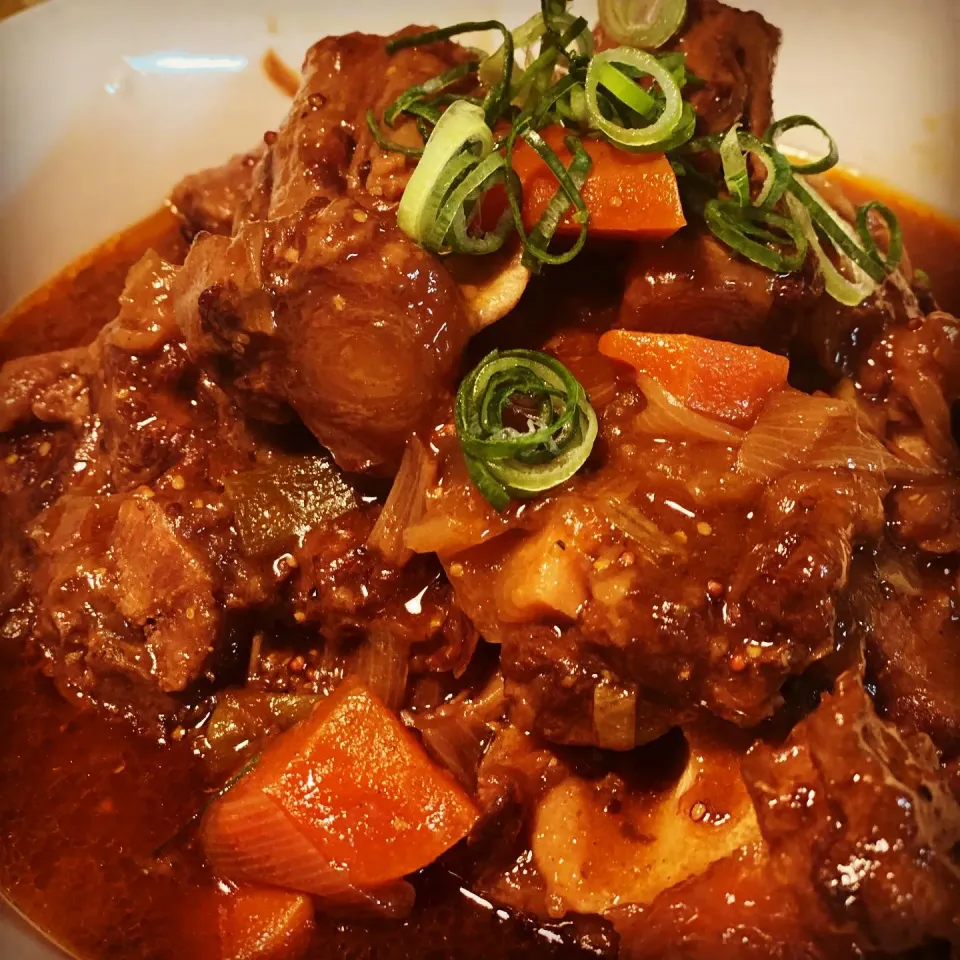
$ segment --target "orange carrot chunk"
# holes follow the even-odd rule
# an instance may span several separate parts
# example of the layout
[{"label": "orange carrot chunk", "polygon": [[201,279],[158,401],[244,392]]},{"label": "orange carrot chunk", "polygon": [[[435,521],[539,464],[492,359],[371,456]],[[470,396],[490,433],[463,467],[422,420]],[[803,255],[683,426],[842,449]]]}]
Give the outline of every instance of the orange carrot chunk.
[{"label": "orange carrot chunk", "polygon": [[[685,225],[676,177],[667,157],[658,153],[632,153],[621,150],[604,141],[584,139],[581,144],[594,162],[581,190],[590,217],[589,235],[657,240],[665,239]],[[558,188],[558,182],[540,156],[524,141],[518,140],[512,155],[512,165],[520,180],[523,191],[522,219],[527,232],[536,225]],[[566,168],[573,159],[563,142],[569,132],[558,125],[539,131]],[[485,199],[481,220],[488,230],[494,226],[506,203],[505,192],[492,189]],[[557,227],[558,236],[577,236],[581,226],[574,221],[572,207]]]},{"label": "orange carrot chunk", "polygon": [[391,711],[360,683],[347,681],[330,697],[320,702],[306,720],[268,744],[255,768],[211,806],[204,821],[204,846],[214,871],[226,879],[266,884],[323,896],[333,896],[384,885],[426,866],[467,834],[479,816],[475,805],[455,780],[430,760],[425,751]]},{"label": "orange carrot chunk", "polygon": [[789,364],[787,358],[753,347],[682,334],[668,334],[621,330],[604,333],[599,342],[599,352],[632,366],[640,374],[650,377],[692,410],[743,427],[753,423],[769,395],[785,386]]},{"label": "orange carrot chunk", "polygon": [[221,945],[220,960],[299,960],[307,951],[314,928],[314,911],[312,901],[305,895],[268,887],[243,886],[234,891],[220,893],[219,925]]}]

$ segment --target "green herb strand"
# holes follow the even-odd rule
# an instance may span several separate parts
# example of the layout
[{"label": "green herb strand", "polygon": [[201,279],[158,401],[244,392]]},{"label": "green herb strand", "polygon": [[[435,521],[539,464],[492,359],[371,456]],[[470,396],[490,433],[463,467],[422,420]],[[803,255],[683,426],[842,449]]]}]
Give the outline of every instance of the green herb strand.
[{"label": "green herb strand", "polygon": [[[459,386],[455,406],[455,423],[461,447],[472,483],[496,510],[503,510],[512,499],[532,496],[565,482],[583,465],[592,450],[597,434],[597,418],[580,383],[562,363],[543,353],[526,350],[491,351],[468,375]],[[512,406],[517,419],[526,419],[526,431],[507,425],[503,419]]]}]

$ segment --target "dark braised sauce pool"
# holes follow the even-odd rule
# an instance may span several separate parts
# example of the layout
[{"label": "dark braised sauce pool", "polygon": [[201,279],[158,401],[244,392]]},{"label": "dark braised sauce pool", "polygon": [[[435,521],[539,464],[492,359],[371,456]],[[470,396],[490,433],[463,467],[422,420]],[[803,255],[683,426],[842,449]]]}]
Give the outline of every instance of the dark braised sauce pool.
[{"label": "dark braised sauce pool", "polygon": [[[842,217],[878,193],[898,212],[909,257],[857,307],[841,307],[812,266],[778,276],[735,254],[695,222],[661,242],[594,239],[572,263],[511,288],[511,262],[447,266],[397,229],[395,209],[412,166],[374,141],[360,117],[469,56],[449,41],[386,57],[383,38],[353,34],[313,45],[288,120],[252,152],[183,179],[167,206],[83,258],[0,321],[0,893],[82,960],[273,960],[621,957],[630,960],[861,960],[865,957],[944,958],[960,947],[960,261],[960,225],[841,172],[817,183]],[[451,413],[456,383],[493,348],[547,352],[585,388],[600,426],[583,469],[536,497],[494,512],[468,476]],[[676,45],[704,82],[693,95],[703,131],[766,130],[778,32],[757,15],[698,0]],[[685,382],[682,365],[646,366],[653,350],[696,341],[704,352]],[[520,434],[534,407],[512,397],[507,416]]]},{"label": "dark braised sauce pool", "polygon": [[[124,719],[111,719],[61,697],[45,674],[43,655],[24,639],[15,616],[3,621],[0,676],[0,886],[21,911],[82,956],[180,958],[204,955],[195,938],[205,923],[216,937],[216,908],[203,900],[210,883],[187,853],[185,872],[172,873],[155,866],[152,853],[202,806],[206,794],[202,767],[187,741],[162,743],[137,734]],[[417,911],[410,921],[349,923],[320,920],[316,957],[467,958],[582,955],[578,949],[555,945],[567,934],[563,926],[523,922],[464,897],[456,875],[438,866],[417,879]],[[0,355],[7,358],[35,353],[42,344],[63,348],[88,342],[113,317],[129,266],[151,247],[178,263],[186,251],[179,220],[164,209],[83,258],[79,284],[73,268],[45,287],[12,314],[3,326]],[[954,223],[936,219],[899,197],[894,202],[904,226],[908,249],[923,246],[930,254],[924,262],[947,309],[960,309],[960,289],[953,274],[960,255],[960,231]],[[596,952],[607,953],[615,935],[599,926],[587,931]],[[44,460],[36,458],[24,478],[42,484]],[[21,448],[15,437],[0,440],[0,459]],[[32,438],[32,444],[57,443],[56,431]],[[3,529],[16,529],[21,519],[7,512]],[[843,184],[855,192],[858,181],[845,175]]]}]

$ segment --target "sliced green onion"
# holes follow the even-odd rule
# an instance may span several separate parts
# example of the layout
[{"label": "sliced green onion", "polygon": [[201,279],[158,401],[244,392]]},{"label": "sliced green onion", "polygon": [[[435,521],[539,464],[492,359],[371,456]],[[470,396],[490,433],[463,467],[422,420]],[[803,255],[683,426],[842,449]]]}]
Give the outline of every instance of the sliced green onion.
[{"label": "sliced green onion", "polygon": [[597,73],[600,84],[619,101],[642,117],[649,119],[655,118],[657,104],[654,98],[631,78],[612,64],[604,63],[599,66]]},{"label": "sliced green onion", "polygon": [[659,148],[664,153],[675,150],[689,142],[693,136],[696,127],[697,115],[692,105],[688,101],[683,101],[681,120],[674,132]]},{"label": "sliced green onion", "polygon": [[[706,202],[704,209],[704,221],[716,237],[740,254],[776,273],[790,273],[800,268],[806,257],[808,242],[801,227],[793,220],[764,208],[742,207],[732,200],[711,199]],[[793,252],[781,249],[787,244],[793,244]]]},{"label": "sliced green onion", "polygon": [[[388,151],[401,153],[408,156],[413,156],[420,157],[423,153],[423,148],[409,147],[390,140],[385,137],[376,120],[375,115],[372,109],[366,110],[366,123],[375,141],[380,148]],[[422,136],[424,130],[420,130]]]},{"label": "sliced green onion", "polygon": [[515,102],[526,89],[525,105],[528,109],[537,105],[541,98],[552,85],[558,61],[562,59],[571,60],[567,46],[579,37],[590,34],[585,18],[573,18],[565,14],[554,18],[568,24],[562,35],[558,35],[552,30],[547,30],[544,36],[541,52],[523,71],[513,84],[513,98]]},{"label": "sliced green onion", "polygon": [[[579,139],[574,137],[567,137],[564,142],[572,157],[570,165],[565,172],[576,192],[572,197],[564,180],[558,176],[559,186],[540,219],[525,241],[525,248],[522,260],[523,265],[536,272],[541,263],[559,264],[567,262],[577,255],[585,244],[588,232],[589,216],[580,191],[592,166],[592,161]],[[549,254],[548,246],[561,220],[572,205],[576,207],[575,219],[580,222],[580,232],[573,246],[562,254]],[[540,154],[552,171],[564,171],[559,159],[538,134],[528,135],[524,138]]]},{"label": "sliced green onion", "polygon": [[790,163],[794,172],[800,174],[812,174],[825,172],[835,166],[839,160],[839,151],[835,141],[825,128],[807,115],[793,115],[774,122],[767,131],[764,138],[770,144],[776,146],[776,138],[781,134],[789,130],[801,127],[811,127],[817,130],[828,142],[828,153],[819,160],[802,163]]},{"label": "sliced green onion", "polygon": [[572,74],[567,74],[549,88],[545,94],[540,98],[532,112],[529,125],[533,130],[538,130],[549,122],[549,114],[556,104],[559,110],[560,102],[569,95],[573,95],[574,88],[579,88],[582,97],[582,83],[578,77]]},{"label": "sliced green onion", "polygon": [[[520,26],[511,32],[515,49],[527,50],[546,33],[546,27],[541,13],[536,13]],[[503,78],[505,69],[505,48],[503,43],[480,63],[478,74],[480,80],[484,85],[491,86],[495,84]]]},{"label": "sliced green onion", "polygon": [[648,49],[655,49],[665,44],[680,28],[686,15],[686,0],[599,0],[599,20],[604,32],[619,44]]},{"label": "sliced green onion", "polygon": [[398,208],[397,221],[401,229],[414,240],[425,245],[430,237],[434,236],[431,231],[444,198],[455,188],[458,178],[467,175],[469,166],[493,153],[493,135],[485,121],[483,108],[464,101],[457,101],[450,106],[440,118],[424,149],[423,154],[405,189]]},{"label": "sliced green onion", "polygon": [[[857,233],[865,250],[887,273],[891,273],[898,267],[903,255],[903,236],[898,217],[887,205],[878,200],[874,200],[858,207],[856,221]],[[889,232],[889,243],[886,257],[881,253],[869,229],[868,215],[875,210],[884,220]]]},{"label": "sliced green onion", "polygon": [[[533,45],[552,31],[559,37],[570,36],[562,46],[575,42],[581,56],[590,57],[593,53],[593,38],[586,20],[559,11],[550,15],[552,29],[546,25],[542,11],[534,15],[512,33],[514,49],[525,49],[530,57]],[[502,43],[493,53],[482,61],[479,68],[479,79],[486,85],[492,85],[501,80],[506,66],[505,48]],[[546,66],[546,58],[538,66],[536,60],[529,64],[520,80],[513,82],[512,97],[516,96],[530,81],[532,73]],[[577,29],[571,35],[571,29],[575,24]],[[554,48],[561,45],[559,38]]]},{"label": "sliced green onion", "polygon": [[[679,86],[668,69],[649,53],[624,47],[595,54],[590,62],[586,76],[585,91],[588,120],[593,128],[600,131],[613,143],[635,150],[661,150],[676,132],[683,118],[683,103]],[[607,67],[612,64],[624,64],[650,77],[659,85],[664,97],[663,107],[658,117],[647,126],[630,128],[615,123],[605,118],[600,110],[597,93],[604,74],[610,79]],[[633,82],[637,92],[654,99]],[[631,101],[641,102],[631,93]],[[607,81],[602,81],[609,91]]]},{"label": "sliced green onion", "polygon": [[[817,257],[819,269],[824,279],[825,289],[828,294],[840,303],[850,306],[856,306],[872,293],[876,286],[872,278],[848,257],[847,264],[854,276],[854,280],[847,279],[833,264],[820,242],[809,207],[800,197],[791,190],[786,196],[786,202],[794,218],[801,228],[811,248]],[[838,217],[839,229],[852,240],[854,236],[853,229]],[[809,190],[813,191],[808,185],[804,185]]]},{"label": "sliced green onion", "polygon": [[[580,252],[585,244],[588,230],[589,214],[580,190],[589,172],[592,161],[579,141],[567,143],[573,155],[569,171],[565,168],[556,153],[537,132],[526,127],[521,120],[511,131],[506,143],[505,162],[512,171],[512,156],[516,138],[520,136],[534,149],[557,179],[559,188],[533,231],[528,235],[524,231],[520,191],[516,189],[508,189],[507,194],[515,228],[524,246],[523,264],[531,269],[538,270],[540,264],[559,265],[570,261]],[[573,246],[562,254],[551,254],[547,248],[558,223],[572,203],[576,211],[575,219],[580,225],[580,232]],[[555,216],[555,220],[551,227],[550,222]]]},{"label": "sliced green onion", "polygon": [[402,49],[439,42],[463,33],[497,30],[503,35],[504,65],[504,73],[498,82],[491,87],[484,101],[484,114],[488,125],[492,125],[509,103],[514,56],[513,35],[502,22],[494,20],[462,22],[451,26],[418,34],[395,38],[387,43],[386,48],[387,53],[392,54]]},{"label": "sliced green onion", "polygon": [[[760,207],[773,207],[779,200],[791,182],[792,173],[789,161],[771,144],[765,144],[748,132],[740,131],[735,123],[720,142],[719,149],[726,185],[731,195],[742,206],[752,205]],[[749,177],[745,153],[754,154],[765,168],[766,172],[764,183],[756,199],[751,201]]]},{"label": "sliced green onion", "polygon": [[701,87],[705,85],[704,81],[688,70],[686,54],[680,51],[669,51],[664,53],[658,53],[657,57],[661,64],[669,70],[680,88],[683,89],[687,86]]},{"label": "sliced green onion", "polygon": [[393,128],[397,117],[416,101],[420,100],[429,95],[439,92],[469,76],[477,70],[479,65],[476,61],[470,61],[458,65],[445,72],[422,83],[413,85],[401,93],[386,109],[383,116],[385,124]]},{"label": "sliced green onion", "polygon": [[802,203],[808,211],[813,222],[828,238],[836,249],[850,260],[876,283],[882,282],[886,274],[884,267],[876,261],[860,245],[853,227],[840,217],[815,189],[802,177],[794,177],[788,189],[790,194]]},{"label": "sliced green onion", "polygon": [[735,123],[721,140],[719,148],[725,182],[732,198],[738,201],[740,207],[747,207],[750,202],[750,186],[746,160],[740,146],[738,135],[738,124]]},{"label": "sliced green onion", "polygon": [[[581,385],[565,366],[547,354],[526,350],[494,351],[482,360],[459,385],[455,405],[455,423],[462,450],[472,482],[495,509],[502,510],[514,498],[529,497],[565,482],[579,470],[592,450],[598,431],[596,416]],[[504,414],[517,397],[526,400],[527,431],[521,431],[504,424]]]}]

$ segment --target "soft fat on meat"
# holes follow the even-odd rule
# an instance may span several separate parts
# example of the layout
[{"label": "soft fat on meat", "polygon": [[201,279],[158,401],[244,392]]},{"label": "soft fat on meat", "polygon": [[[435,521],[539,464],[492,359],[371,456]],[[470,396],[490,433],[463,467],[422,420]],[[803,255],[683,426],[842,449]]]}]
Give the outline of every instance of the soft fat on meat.
[{"label": "soft fat on meat", "polygon": [[177,315],[193,360],[218,370],[223,381],[251,414],[270,420],[284,420],[294,410],[344,469],[388,471],[397,465],[410,432],[439,420],[438,409],[449,392],[469,326],[455,285],[438,261],[400,232],[389,215],[368,210],[345,197],[319,209],[312,207],[284,219],[244,224],[233,239],[210,236],[197,239],[174,285]]}]

